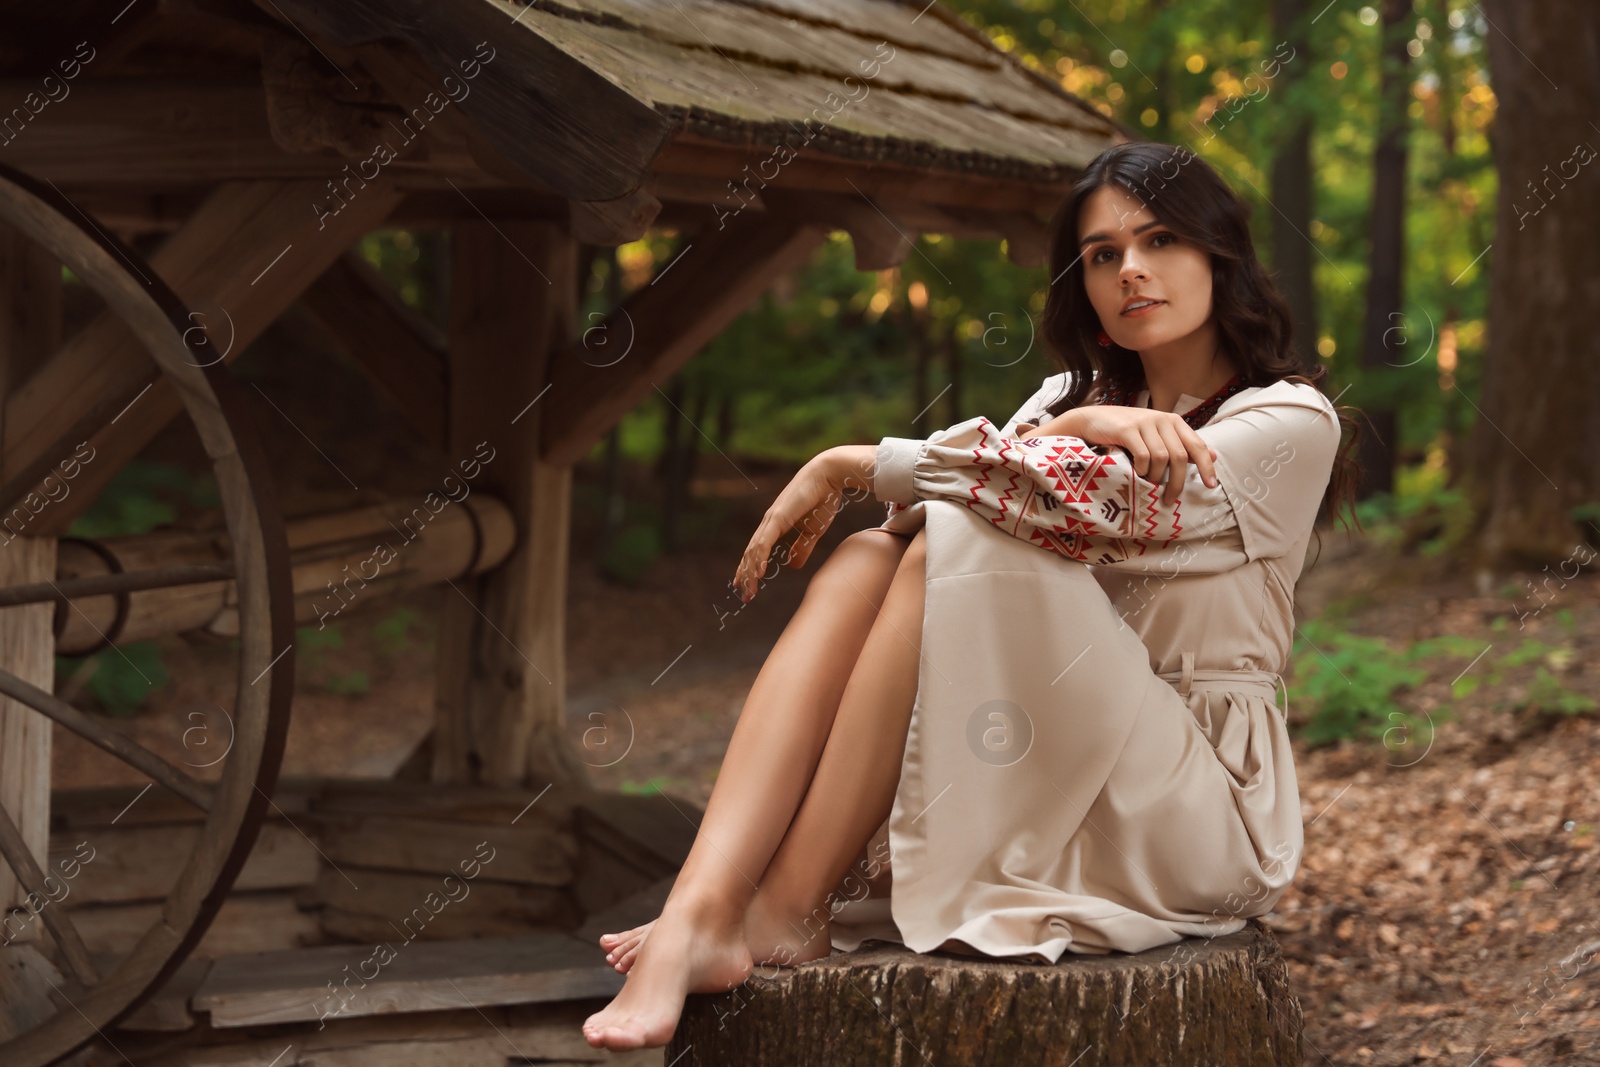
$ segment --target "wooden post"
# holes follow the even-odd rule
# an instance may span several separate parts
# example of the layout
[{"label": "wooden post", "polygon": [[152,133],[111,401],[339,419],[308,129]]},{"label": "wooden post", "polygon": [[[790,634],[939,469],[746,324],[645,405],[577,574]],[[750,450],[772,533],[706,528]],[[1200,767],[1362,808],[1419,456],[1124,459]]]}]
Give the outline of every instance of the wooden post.
[{"label": "wooden post", "polygon": [[[56,260],[11,228],[0,223],[0,412],[6,398],[34,372],[60,344],[61,269]],[[43,714],[0,696],[0,804],[11,815],[41,867],[48,868],[48,849],[52,724]],[[0,668],[46,690],[53,690],[53,604],[35,604],[0,610]],[[0,587],[55,579],[56,540],[28,528],[26,508],[0,530]],[[24,904],[25,896],[9,867],[0,862],[0,920],[4,920],[8,908]],[[39,939],[40,922],[20,920],[0,925],[0,944]]]},{"label": "wooden post", "polygon": [[448,456],[453,464],[474,460],[484,464],[476,483],[508,504],[518,529],[517,545],[499,569],[447,591],[439,644],[432,778],[436,781],[477,782],[501,786],[557,784],[588,786],[587,770],[565,740],[565,609],[571,467],[538,461],[539,426],[547,404],[538,399],[549,380],[549,353],[567,346],[575,330],[577,243],[561,223],[464,221],[453,229],[450,327]]}]

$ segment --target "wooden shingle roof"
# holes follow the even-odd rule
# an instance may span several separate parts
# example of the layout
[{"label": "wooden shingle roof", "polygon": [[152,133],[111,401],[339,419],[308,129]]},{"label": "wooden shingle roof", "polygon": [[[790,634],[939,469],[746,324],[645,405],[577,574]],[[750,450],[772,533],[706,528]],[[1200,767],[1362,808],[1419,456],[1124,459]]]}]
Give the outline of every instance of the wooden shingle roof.
[{"label": "wooden shingle roof", "polygon": [[881,0],[563,0],[523,5],[512,0],[479,0],[514,13],[515,20],[671,119],[674,129],[753,149],[772,144],[813,123],[812,148],[845,157],[1048,182],[1069,177],[1117,137],[1115,124],[1103,114],[1015,61],[939,5]]}]

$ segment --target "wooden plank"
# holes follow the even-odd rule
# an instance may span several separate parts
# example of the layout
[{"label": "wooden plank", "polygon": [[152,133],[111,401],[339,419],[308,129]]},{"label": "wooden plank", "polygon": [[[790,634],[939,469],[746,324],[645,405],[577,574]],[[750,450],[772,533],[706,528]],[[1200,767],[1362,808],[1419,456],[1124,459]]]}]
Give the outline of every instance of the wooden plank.
[{"label": "wooden plank", "polygon": [[596,943],[602,934],[623,932],[652,921],[660,915],[677,876],[676,872],[658,880],[642,890],[590,915],[572,935],[585,942]]},{"label": "wooden plank", "polygon": [[381,779],[327,780],[312,806],[318,815],[408,815],[476,823],[529,824],[535,823],[567,830],[572,826],[573,812],[590,794],[553,787],[518,789],[440,782],[421,790],[414,784]]},{"label": "wooden plank", "polygon": [[64,976],[33,944],[15,941],[0,947],[0,1042],[5,1041],[38,1025],[55,1014],[57,1009],[50,996],[50,986],[61,988],[64,984]]},{"label": "wooden plank", "polygon": [[[140,785],[120,785],[59,790],[53,792],[51,818],[53,834],[60,839],[77,832],[72,841],[82,840],[82,832],[91,828],[199,821],[200,816],[191,806],[169,793]],[[327,787],[327,780],[307,778],[281,778],[273,794],[273,805],[267,816],[269,821],[285,817],[297,818],[308,810],[312,796]],[[52,850],[60,846],[53,840]]]},{"label": "wooden plank", "polygon": [[664,274],[634,293],[621,310],[607,319],[606,337],[632,340],[625,359],[608,356],[604,366],[579,343],[563,352],[554,362],[551,390],[539,404],[546,412],[540,427],[542,456],[545,463],[569,465],[583,458],[623,416],[655,391],[655,384],[671,376],[760,296],[778,276],[803,264],[824,241],[823,231],[768,213],[745,212],[720,229],[710,226],[687,241],[680,258],[663,267]]},{"label": "wooden plank", "polygon": [[[325,869],[314,886],[301,892],[299,902],[320,907],[319,922],[327,939],[370,944],[396,937],[398,924],[409,917],[414,921],[402,931],[426,940],[525,934],[544,928],[572,929],[581,918],[573,895],[568,889],[494,882],[484,877],[468,880],[458,875],[447,884],[436,874],[420,874],[347,867],[344,874]],[[429,893],[443,893],[450,904],[431,914],[423,904]]]},{"label": "wooden plank", "polygon": [[[374,183],[358,191],[336,215],[319,217],[316,207],[328,198],[327,188],[316,182],[261,181],[225,184],[151,257],[151,266],[195,312],[226,359],[234,358],[350,245],[384,219],[401,196],[392,187]],[[4,452],[0,465],[6,496],[27,491],[50,466],[74,452],[86,427],[94,453],[75,478],[72,493],[39,514],[40,535],[61,533],[111,479],[182,407],[177,395],[124,324],[106,314],[79,332],[19,391],[6,398]]]},{"label": "wooden plank", "polygon": [[559,887],[572,882],[576,844],[570,834],[531,820],[512,826],[409,817],[334,817],[323,820],[320,841],[322,852],[338,869],[363,867],[434,874],[441,877],[468,869],[464,864],[481,863],[480,877],[495,881]]},{"label": "wooden plank", "polygon": [[565,719],[565,614],[571,467],[540,460],[537,447],[539,427],[548,416],[556,390],[546,391],[551,351],[565,348],[577,331],[577,244],[563,226],[549,224],[468,222],[454,229],[450,331],[450,455],[468,455],[485,443],[495,450],[495,460],[485,466],[485,489],[506,502],[520,531],[519,543],[500,568],[471,582],[460,582],[445,604],[438,645],[433,780],[506,785],[557,783],[557,787],[586,781],[586,772],[568,743]]},{"label": "wooden plank", "polygon": [[604,792],[586,800],[579,810],[576,824],[580,833],[643,867],[657,866],[661,875],[679,869],[687,859],[704,812],[695,804],[661,795],[637,796]]},{"label": "wooden plank", "polygon": [[516,937],[443,942],[408,942],[400,938],[379,946],[331,946],[229,957],[217,961],[191,1003],[196,1010],[209,1012],[211,1025],[220,1028],[315,1020],[327,1017],[455,1009],[467,1006],[522,1004],[610,995],[621,988],[624,980],[605,963],[602,950],[558,932]]},{"label": "wooden plank", "polygon": [[443,447],[446,413],[445,338],[426,318],[405,304],[391,286],[353,249],[337,259],[300,298],[314,317],[367,372],[376,385],[398,405],[426,440],[435,447]]},{"label": "wooden plank", "polygon": [[206,1039],[215,1043],[138,1058],[141,1067],[323,1067],[330,1063],[350,1067],[499,1067],[521,1062],[575,1067],[603,1062],[614,1067],[660,1067],[664,1063],[660,1047],[615,1054],[592,1049],[581,1034],[581,1022],[599,1006],[590,1000],[434,1011],[420,1013],[332,1017],[323,1025],[291,1024],[278,1028],[213,1031]]},{"label": "wooden plank", "polygon": [[[12,816],[29,851],[42,866],[48,866],[52,724],[48,718],[18,701],[0,695],[0,806]],[[53,604],[34,604],[0,609],[0,669],[39,687],[54,689]],[[49,537],[23,536],[8,540],[0,549],[0,585],[20,584],[54,578],[56,541]],[[0,862],[0,917],[12,906],[22,906],[27,894],[9,866]],[[39,924],[28,922],[20,936],[29,940],[39,936]]]},{"label": "wooden plank", "polygon": [[[293,892],[283,891],[234,893],[228,897],[188,958],[209,960],[246,953],[295,948],[324,942],[316,915],[299,909]],[[138,938],[161,917],[161,903],[151,902],[119,904],[102,904],[68,909],[91,952],[98,958],[118,961],[136,946]]]},{"label": "wooden plank", "polygon": [[189,1000],[203,982],[212,964],[211,959],[190,957],[183,962],[173,976],[153,996],[118,1023],[118,1029],[131,1031],[154,1032],[179,1032],[192,1029],[198,1020],[189,1007]]},{"label": "wooden plank", "polygon": [[[52,843],[52,860],[57,862],[72,854],[81,839],[93,849],[93,858],[84,863],[70,885],[70,899],[75,905],[82,904],[163,900],[195,848],[202,828],[198,822],[172,824],[134,824],[92,829],[81,834],[59,835]],[[292,888],[314,883],[322,862],[315,847],[301,832],[283,821],[269,819],[261,828],[256,844],[234,884],[234,891]]]}]

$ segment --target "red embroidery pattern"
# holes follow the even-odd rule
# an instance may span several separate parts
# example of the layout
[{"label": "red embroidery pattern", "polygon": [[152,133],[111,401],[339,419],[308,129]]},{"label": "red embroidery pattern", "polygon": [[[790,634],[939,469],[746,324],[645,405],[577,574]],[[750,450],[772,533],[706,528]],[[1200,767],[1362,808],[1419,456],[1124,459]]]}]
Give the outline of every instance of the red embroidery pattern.
[{"label": "red embroidery pattern", "polygon": [[[988,518],[996,526],[1035,545],[1085,563],[1105,564],[1133,558],[1178,539],[1184,529],[1180,500],[1168,505],[1161,502],[1161,486],[1139,477],[1125,457],[1073,437],[1031,438],[1019,441],[1001,436],[987,418],[980,418],[960,436],[979,435],[970,450],[977,475],[962,503]],[[948,438],[940,443],[954,448],[966,443]]]}]

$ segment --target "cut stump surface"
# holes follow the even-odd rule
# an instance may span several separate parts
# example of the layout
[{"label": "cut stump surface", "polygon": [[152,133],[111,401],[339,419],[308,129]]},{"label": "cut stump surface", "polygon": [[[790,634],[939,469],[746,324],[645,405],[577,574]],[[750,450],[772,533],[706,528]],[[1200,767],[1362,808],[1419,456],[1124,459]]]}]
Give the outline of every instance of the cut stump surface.
[{"label": "cut stump surface", "polygon": [[1213,939],[1193,938],[1137,954],[1066,955],[1055,965],[941,953],[917,954],[899,945],[871,940],[860,949],[790,968],[760,967],[751,979],[730,993],[691,995],[665,1058],[670,1063],[691,1047],[695,1064],[749,1067],[906,1065],[996,1067],[1133,1065],[1159,1067],[1199,1064],[1276,1067],[1301,1064],[1302,1008],[1289,990],[1281,949],[1269,930],[1252,920],[1243,932]]}]

